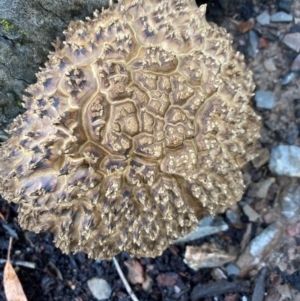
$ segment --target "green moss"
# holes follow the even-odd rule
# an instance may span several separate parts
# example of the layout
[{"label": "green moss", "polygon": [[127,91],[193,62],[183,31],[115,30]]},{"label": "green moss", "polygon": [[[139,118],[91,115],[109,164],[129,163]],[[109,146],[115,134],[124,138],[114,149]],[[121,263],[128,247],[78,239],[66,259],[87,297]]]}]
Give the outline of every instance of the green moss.
[{"label": "green moss", "polygon": [[25,34],[23,30],[21,30],[15,25],[11,22],[6,19],[2,18],[0,18],[0,34],[1,32],[10,39],[14,39],[12,40],[18,39],[24,36]]},{"label": "green moss", "polygon": [[17,101],[17,105],[20,107],[23,107],[23,103],[19,98]]},{"label": "green moss", "polygon": [[11,31],[16,29],[15,28],[14,24],[10,23],[8,20],[4,19],[0,19],[0,23],[2,28],[7,31]]}]

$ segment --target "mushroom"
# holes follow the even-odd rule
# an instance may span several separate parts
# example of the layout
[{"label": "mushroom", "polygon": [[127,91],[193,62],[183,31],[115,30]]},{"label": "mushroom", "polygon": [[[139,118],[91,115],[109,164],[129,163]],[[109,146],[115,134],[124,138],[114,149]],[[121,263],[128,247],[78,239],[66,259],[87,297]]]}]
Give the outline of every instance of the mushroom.
[{"label": "mushroom", "polygon": [[92,19],[72,22],[64,33],[66,38],[62,46],[56,45],[55,52],[50,53],[48,63],[37,75],[37,82],[26,89],[30,96],[24,97],[24,107],[28,110],[13,121],[10,131],[11,138],[0,147],[0,192],[5,199],[19,205],[19,223],[25,230],[54,232],[54,244],[64,252],[83,251],[93,258],[110,259],[116,254],[124,250],[133,256],[156,257],[175,239],[195,229],[198,219],[206,214],[217,214],[241,199],[244,188],[241,167],[255,156],[255,146],[260,130],[259,118],[248,104],[254,89],[251,71],[246,68],[243,55],[233,50],[231,36],[223,29],[205,19],[206,5],[198,7],[193,0],[122,0],[101,12],[95,11]]}]

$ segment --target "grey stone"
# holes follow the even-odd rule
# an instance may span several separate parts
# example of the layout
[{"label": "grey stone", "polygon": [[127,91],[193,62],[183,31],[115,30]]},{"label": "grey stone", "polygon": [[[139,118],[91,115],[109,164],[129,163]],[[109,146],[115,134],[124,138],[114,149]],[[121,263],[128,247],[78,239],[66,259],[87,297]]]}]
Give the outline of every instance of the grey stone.
[{"label": "grey stone", "polygon": [[285,75],[283,77],[281,81],[281,85],[283,85],[283,86],[288,84],[292,82],[295,79],[299,77],[300,76],[296,73],[298,72],[290,72]]},{"label": "grey stone", "polygon": [[269,226],[264,230],[250,242],[249,247],[249,252],[253,257],[257,257],[259,258],[263,257],[264,253],[268,250],[267,254],[270,250],[271,243],[274,242],[275,239],[281,231],[280,227],[275,224],[273,224]]},{"label": "grey stone", "polygon": [[262,25],[268,25],[270,22],[270,16],[268,12],[264,12],[262,13],[256,17],[257,22],[261,24]]},{"label": "grey stone", "polygon": [[98,300],[105,300],[109,298],[111,294],[112,290],[110,285],[107,282],[107,281],[98,277],[96,277],[89,279],[87,282],[88,286],[94,297]]},{"label": "grey stone", "polygon": [[291,223],[300,221],[299,220],[300,212],[300,186],[298,185],[291,185],[284,189],[280,197],[281,206],[282,210],[281,213],[287,218],[288,218]]},{"label": "grey stone", "polygon": [[266,148],[260,148],[262,149],[258,149],[256,153],[257,153],[257,156],[251,161],[253,165],[255,168],[259,168],[265,164],[269,161],[270,153],[270,151]]},{"label": "grey stone", "polygon": [[281,10],[283,10],[289,13],[291,10],[291,6],[293,2],[293,0],[279,0],[278,4],[278,8]]},{"label": "grey stone", "polygon": [[206,216],[200,220],[198,224],[198,228],[184,237],[179,237],[176,241],[175,239],[174,243],[181,243],[191,241],[203,237],[214,234],[219,232],[228,230],[228,225],[221,219],[215,218],[215,219],[210,216]]},{"label": "grey stone", "polygon": [[277,68],[274,62],[273,58],[271,58],[264,60],[263,63],[266,70],[270,72],[273,72],[277,70]]},{"label": "grey stone", "polygon": [[291,67],[291,71],[298,72],[300,71],[300,54],[298,54],[292,63]]},{"label": "grey stone", "polygon": [[273,22],[289,22],[293,21],[293,16],[284,12],[280,11],[281,12],[278,12],[272,15],[270,19],[272,23]]},{"label": "grey stone", "polygon": [[300,33],[298,32],[294,33],[290,33],[285,35],[283,39],[283,43],[287,46],[293,50],[297,52],[300,52]]},{"label": "grey stone", "polygon": [[248,44],[247,51],[249,56],[253,58],[255,58],[258,52],[258,35],[254,30],[250,30],[248,34]]},{"label": "grey stone", "polygon": [[227,209],[225,215],[226,213],[226,217],[228,221],[232,224],[235,224],[240,222],[240,218],[239,217],[236,213],[229,209]]},{"label": "grey stone", "polygon": [[284,226],[279,222],[270,225],[252,240],[240,256],[236,262],[236,265],[241,269],[239,275],[242,276],[249,272],[254,267],[260,264],[263,259],[276,247],[282,235]]},{"label": "grey stone", "polygon": [[257,109],[258,108],[271,109],[274,107],[275,103],[275,95],[273,92],[269,91],[257,90],[255,94],[255,100]]},{"label": "grey stone", "polygon": [[247,215],[249,219],[249,221],[254,222],[258,220],[260,216],[252,207],[247,204],[244,207],[243,205],[243,210],[246,216]]},{"label": "grey stone", "polygon": [[281,145],[272,148],[270,156],[269,169],[274,173],[278,175],[288,176],[295,177],[300,177],[300,147],[287,145]]},{"label": "grey stone", "polygon": [[228,276],[234,276],[232,275],[236,276],[239,275],[240,271],[239,267],[238,267],[234,264],[233,263],[229,263],[226,267],[226,271]]}]

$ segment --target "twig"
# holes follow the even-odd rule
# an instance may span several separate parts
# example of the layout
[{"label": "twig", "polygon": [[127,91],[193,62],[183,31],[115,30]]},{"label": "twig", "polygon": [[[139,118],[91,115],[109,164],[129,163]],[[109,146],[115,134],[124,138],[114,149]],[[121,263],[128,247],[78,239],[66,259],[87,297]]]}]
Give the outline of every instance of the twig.
[{"label": "twig", "polygon": [[[13,265],[26,267],[29,268],[34,269],[36,268],[36,264],[31,262],[16,260],[18,261],[11,260],[13,261],[11,261]],[[0,259],[0,264],[5,264],[7,260],[5,259]]]},{"label": "twig", "polygon": [[120,267],[118,262],[114,256],[113,258],[113,262],[118,273],[125,287],[127,292],[133,301],[139,301],[132,290],[127,281]]}]

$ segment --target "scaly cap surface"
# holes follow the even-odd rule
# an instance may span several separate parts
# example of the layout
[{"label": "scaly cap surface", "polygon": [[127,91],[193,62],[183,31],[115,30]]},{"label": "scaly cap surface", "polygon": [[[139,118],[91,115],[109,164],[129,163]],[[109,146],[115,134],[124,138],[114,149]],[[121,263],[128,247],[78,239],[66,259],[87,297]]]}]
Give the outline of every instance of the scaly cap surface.
[{"label": "scaly cap surface", "polygon": [[55,244],[65,252],[85,251],[90,257],[108,259],[124,249],[134,256],[158,256],[176,237],[184,235],[195,228],[199,217],[222,211],[241,198],[244,187],[240,167],[254,157],[254,147],[259,134],[259,119],[248,104],[254,88],[251,72],[246,68],[243,56],[233,51],[231,36],[223,29],[205,20],[205,5],[198,8],[193,0],[123,0],[101,12],[95,11],[93,18],[71,23],[65,33],[66,41],[51,54],[45,68],[37,74],[38,82],[28,87],[29,97],[24,97],[26,112],[15,119],[11,127],[11,138],[0,148],[0,193],[8,200],[19,204],[19,220],[22,227],[34,231],[53,231]]}]

